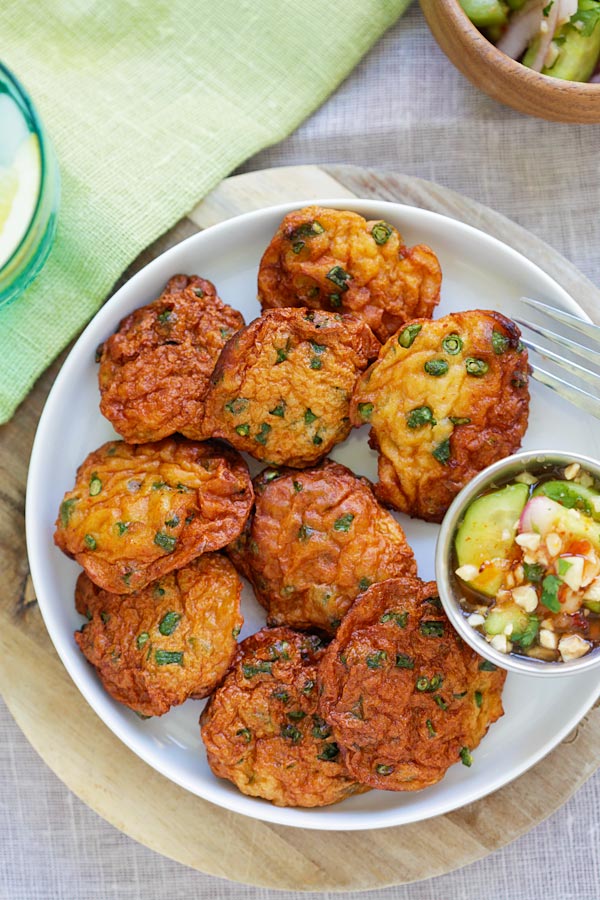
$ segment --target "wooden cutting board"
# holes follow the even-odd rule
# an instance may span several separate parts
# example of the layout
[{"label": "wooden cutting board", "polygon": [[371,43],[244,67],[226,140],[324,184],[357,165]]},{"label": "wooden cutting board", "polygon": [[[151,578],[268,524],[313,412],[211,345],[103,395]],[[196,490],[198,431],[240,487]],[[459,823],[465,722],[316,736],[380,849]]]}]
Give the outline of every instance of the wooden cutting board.
[{"label": "wooden cutting board", "polygon": [[[28,572],[24,526],[24,499],[28,459],[36,425],[49,389],[65,354],[42,377],[13,420],[0,430],[0,542],[4,586],[0,596],[0,689],[15,719],[44,761],[73,792],[110,823],[149,848],[201,871],[237,881],[273,888],[313,891],[341,891],[373,889],[437,876],[471,863],[520,836],[559,808],[600,764],[600,712],[596,706],[565,741],[533,769],[494,794],[450,814],[413,825],[365,832],[328,832],[326,840],[320,832],[267,824],[223,810],[177,787],[142,762],[113,735],[85,702],[60,662],[45,630]],[[237,214],[281,202],[317,198],[365,197],[397,201],[444,213],[482,229],[508,243],[548,271],[596,320],[600,322],[600,292],[566,260],[538,239],[500,215],[445,188],[415,178],[353,167],[305,166],[266,170],[228,178],[171,232],[142,254],[122,280],[181,238]]]}]

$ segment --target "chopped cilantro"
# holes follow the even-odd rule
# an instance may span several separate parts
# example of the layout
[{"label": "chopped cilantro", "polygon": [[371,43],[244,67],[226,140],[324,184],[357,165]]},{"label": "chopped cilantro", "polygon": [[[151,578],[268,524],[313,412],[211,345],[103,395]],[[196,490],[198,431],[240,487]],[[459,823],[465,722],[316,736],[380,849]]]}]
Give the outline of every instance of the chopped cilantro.
[{"label": "chopped cilantro", "polygon": [[542,582],[542,586],[541,603],[554,613],[560,612],[560,604],[558,598],[558,594],[560,587],[563,583],[561,579],[553,575],[547,575]]}]

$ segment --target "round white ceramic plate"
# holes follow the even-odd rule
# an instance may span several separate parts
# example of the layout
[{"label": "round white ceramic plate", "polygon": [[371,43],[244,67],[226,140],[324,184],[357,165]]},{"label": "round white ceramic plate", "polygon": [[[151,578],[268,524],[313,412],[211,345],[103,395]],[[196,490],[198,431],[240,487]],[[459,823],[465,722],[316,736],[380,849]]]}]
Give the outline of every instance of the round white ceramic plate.
[{"label": "round white ceramic plate", "polygon": [[[78,567],[53,546],[54,524],[63,493],[73,485],[76,469],[88,453],[115,435],[98,410],[96,346],[114,331],[124,315],[156,298],[174,273],[197,273],[214,281],[223,300],[242,311],[247,323],[259,315],[255,284],[260,257],[285,213],[306,204],[294,203],[245,214],[193,236],[163,254],[134,276],[98,313],[73,348],[54,385],[40,421],[31,458],[26,507],[29,560],[39,605],[53,643],[73,680],[99,716],[125,744],[159,772],[190,791],[225,808],[270,822],[310,828],[343,830],[368,829],[408,823],[451,811],[498,789],[533,765],[567,735],[600,694],[600,680],[593,672],[552,680],[509,674],[504,694],[505,715],[489,732],[475,752],[473,767],[453,766],[441,783],[420,792],[397,793],[374,791],[323,809],[279,809],[267,802],[242,795],[232,785],[213,776],[207,764],[197,725],[203,702],[189,701],[162,717],[143,721],[105,693],[92,669],[77,648],[72,634],[83,623],[74,610],[73,596]],[[551,278],[514,250],[478,230],[429,211],[378,201],[322,200],[319,205],[353,209],[369,219],[384,219],[397,226],[408,244],[425,242],[437,252],[443,271],[442,301],[436,315],[472,308],[493,308],[509,315],[518,311],[520,295],[528,295],[582,315],[581,310]],[[553,448],[599,456],[600,423],[533,383],[530,423],[523,448]],[[358,473],[376,480],[376,456],[367,445],[367,427],[355,432],[331,455]],[[437,526],[398,516],[416,553],[421,577],[432,579]],[[243,598],[244,637],[264,626],[264,612],[246,586]]]}]

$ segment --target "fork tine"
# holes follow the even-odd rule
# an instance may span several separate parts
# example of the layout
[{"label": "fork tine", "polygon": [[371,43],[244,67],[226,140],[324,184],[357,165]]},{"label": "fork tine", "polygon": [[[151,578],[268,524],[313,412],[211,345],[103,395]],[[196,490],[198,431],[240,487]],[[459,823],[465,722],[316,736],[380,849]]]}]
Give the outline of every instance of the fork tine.
[{"label": "fork tine", "polygon": [[562,397],[595,417],[600,419],[600,400],[595,396],[581,389],[574,387],[563,380],[536,366],[533,368],[532,377],[539,382],[553,390]]},{"label": "fork tine", "polygon": [[600,360],[600,353],[545,328],[524,320],[516,316],[512,316],[515,321],[539,335],[559,345],[592,363],[599,364]]},{"label": "fork tine", "polygon": [[528,297],[522,296],[521,301],[525,304],[572,328],[582,334],[597,342],[600,342],[600,326],[585,321],[578,317],[546,304]]},{"label": "fork tine", "polygon": [[555,363],[566,371],[580,379],[588,383],[598,391],[600,391],[600,376],[599,374],[562,357],[550,350],[539,345],[532,341],[524,340],[523,342],[527,348],[534,351],[544,358]]}]

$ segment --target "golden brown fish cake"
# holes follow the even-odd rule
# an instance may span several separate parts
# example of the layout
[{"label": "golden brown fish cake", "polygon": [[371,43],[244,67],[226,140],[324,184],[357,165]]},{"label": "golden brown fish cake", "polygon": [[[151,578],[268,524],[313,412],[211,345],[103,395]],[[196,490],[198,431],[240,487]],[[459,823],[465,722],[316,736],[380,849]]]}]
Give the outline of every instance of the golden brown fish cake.
[{"label": "golden brown fish cake", "polygon": [[192,439],[200,438],[199,426],[203,413],[203,402],[210,377],[222,348],[230,337],[245,324],[241,314],[222,302],[211,282],[198,276],[175,275],[168,283],[165,290],[157,300],[136,310],[122,320],[116,333],[107,339],[101,347],[99,377],[101,412],[128,442],[141,443],[157,441],[178,431]]},{"label": "golden brown fish cake", "polygon": [[205,403],[204,432],[206,436],[225,438],[236,448],[267,462],[301,468],[313,464],[329,452],[334,445],[346,438],[351,428],[349,420],[349,402],[357,376],[377,354],[380,345],[369,328],[358,317],[303,309],[283,309],[268,312],[240,331],[226,345],[215,368]]},{"label": "golden brown fish cake", "polygon": [[216,442],[199,443],[175,438],[168,438],[156,443],[132,445],[119,441],[109,442],[90,454],[78,469],[74,488],[66,493],[60,507],[54,538],[58,547],[78,562],[98,586],[118,594],[131,593],[172,571],[182,567],[201,554],[224,547],[241,532],[253,504],[253,490],[246,464],[237,453]]},{"label": "golden brown fish cake", "polygon": [[75,635],[76,642],[88,660],[96,669],[103,686],[114,699],[144,716],[159,716],[190,697],[201,698],[208,696],[225,675],[237,647],[236,639],[243,623],[240,611],[241,582],[231,563],[221,554],[207,552],[176,572],[169,574],[132,594],[122,596],[99,589],[83,572],[77,581],[75,597],[77,611],[90,619]]},{"label": "golden brown fish cake", "polygon": [[353,313],[361,316],[381,341],[387,340],[402,324],[416,317],[430,317],[440,299],[441,271],[437,258],[431,249],[423,244],[408,249],[396,228],[383,221],[368,221],[354,212],[316,207],[308,207],[287,214],[261,260],[258,279],[258,294],[263,309],[305,306],[311,308]]},{"label": "golden brown fish cake", "polygon": [[478,745],[490,725],[503,714],[501,694],[506,673],[483,660],[460,639],[440,607],[435,582],[423,583],[417,579],[401,578],[374,585],[358,599],[344,619],[333,642],[329,645],[319,666],[320,710],[331,727],[351,776],[372,787],[399,791],[418,790],[440,781],[450,766],[459,761],[471,765],[471,751]]},{"label": "golden brown fish cake", "polygon": [[358,380],[351,405],[351,417],[354,425],[371,424],[371,443],[379,452],[379,481],[374,490],[381,501],[413,516],[439,523],[457,493],[483,468],[517,450],[527,427],[529,404],[527,352],[519,340],[520,332],[514,323],[499,313],[478,310],[452,314],[437,320],[418,319],[406,326],[382,348],[379,358]]},{"label": "golden brown fish cake", "polygon": [[373,583],[400,575],[416,575],[414,556],[402,529],[393,516],[378,504],[367,479],[359,478],[343,465],[327,460],[318,467],[301,471],[267,469],[254,479],[255,510],[241,535],[227,549],[236,567],[252,582],[257,597],[268,613],[268,624],[333,633],[358,595]]},{"label": "golden brown fish cake", "polygon": [[336,744],[330,738],[331,730],[317,712],[317,664],[323,653],[318,637],[300,634],[288,628],[262,629],[242,642],[232,666],[220,687],[212,694],[201,716],[201,735],[206,748],[208,762],[215,775],[232,781],[242,793],[266,799],[278,806],[294,806],[311,807],[329,805],[366,789],[349,777]]}]

